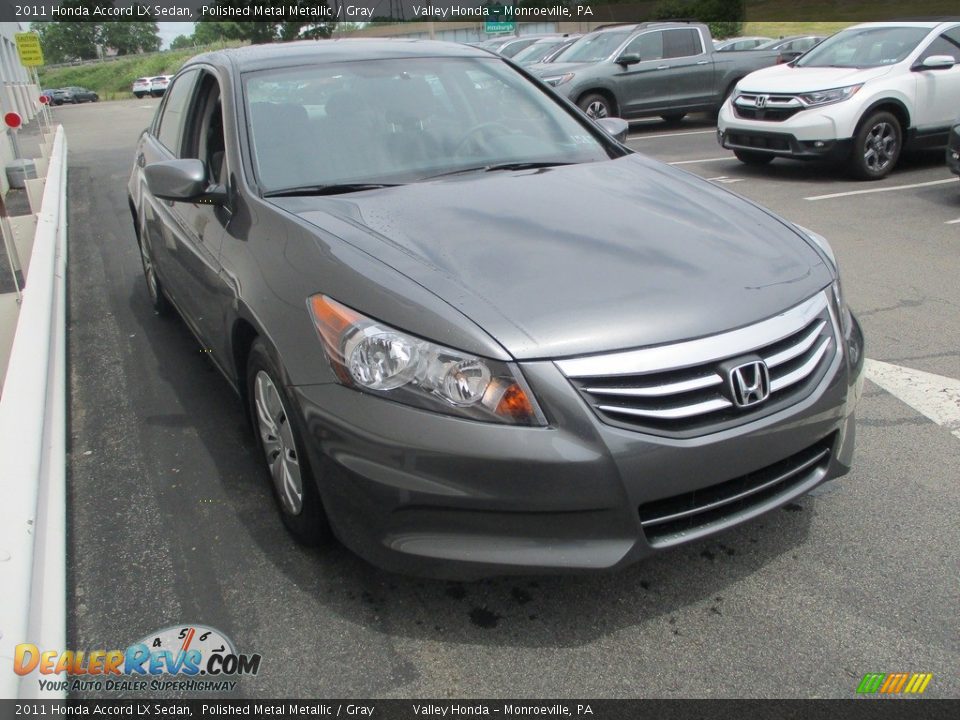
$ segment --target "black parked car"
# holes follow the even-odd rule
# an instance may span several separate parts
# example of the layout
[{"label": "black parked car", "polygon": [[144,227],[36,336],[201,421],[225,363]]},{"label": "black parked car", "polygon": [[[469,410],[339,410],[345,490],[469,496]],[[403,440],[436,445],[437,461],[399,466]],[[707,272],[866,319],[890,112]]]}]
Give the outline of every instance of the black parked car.
[{"label": "black parked car", "polygon": [[299,541],[318,544],[331,533],[356,552],[383,567],[441,576],[600,570],[624,566],[660,550],[712,534],[789,502],[851,467],[863,358],[863,337],[841,294],[836,261],[826,240],[706,181],[633,152],[621,143],[628,125],[621,119],[594,120],[504,59],[478,48],[427,41],[342,40],[231,49],[198,56],[180,69],[138,145],[127,189],[149,295],[158,314],[175,307],[247,407],[284,523]]},{"label": "black parked car", "polygon": [[48,90],[43,90],[41,94],[47,97],[50,105],[61,105],[64,101],[64,91],[61,89],[46,89]]},{"label": "black parked car", "polygon": [[67,87],[62,89],[63,96],[62,98],[63,102],[77,104],[87,102],[97,102],[99,98],[98,94],[93,91],[80,87]]}]

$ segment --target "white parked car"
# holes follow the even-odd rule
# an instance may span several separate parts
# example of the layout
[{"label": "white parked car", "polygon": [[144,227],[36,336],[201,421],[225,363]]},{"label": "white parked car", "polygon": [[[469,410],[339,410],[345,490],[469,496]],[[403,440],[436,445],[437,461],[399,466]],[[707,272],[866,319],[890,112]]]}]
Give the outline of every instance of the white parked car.
[{"label": "white parked car", "polygon": [[151,94],[156,97],[162,96],[165,92],[173,75],[162,75],[151,78]]},{"label": "white parked car", "polygon": [[904,147],[946,147],[950,127],[960,105],[960,22],[947,22],[889,22],[858,25],[835,34],[792,63],[759,70],[742,79],[721,109],[718,121],[718,138],[722,146],[733,150],[739,159],[748,164],[766,164],[776,157],[829,158],[846,161],[855,177],[879,180],[894,168]]},{"label": "white parked car", "polygon": [[143,78],[138,78],[133,82],[132,91],[136,98],[141,98],[147,95],[151,94],[152,83],[150,78],[142,77]]}]

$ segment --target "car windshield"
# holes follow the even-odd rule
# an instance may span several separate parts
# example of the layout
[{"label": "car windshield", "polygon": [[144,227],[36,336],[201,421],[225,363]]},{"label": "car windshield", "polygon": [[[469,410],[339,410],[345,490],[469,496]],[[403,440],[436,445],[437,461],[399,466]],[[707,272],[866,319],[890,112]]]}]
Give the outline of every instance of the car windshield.
[{"label": "car windshield", "polygon": [[522,50],[513,57],[514,62],[521,64],[530,64],[538,62],[548,55],[553,50],[566,41],[562,39],[541,41],[535,43]]},{"label": "car windshield", "polygon": [[264,192],[353,184],[414,182],[445,174],[486,169],[505,164],[569,164],[609,159],[610,153],[593,132],[560,106],[556,99],[497,58],[430,58],[421,58],[357,61],[253,72],[244,76],[245,102],[258,179]]},{"label": "car windshield", "polygon": [[556,58],[555,62],[597,62],[607,58],[628,38],[632,30],[607,31],[585,36],[581,38]]},{"label": "car windshield", "polygon": [[825,40],[802,57],[797,63],[797,67],[840,67],[863,68],[895,64],[906,58],[929,33],[929,28],[909,27],[873,27],[842,31]]}]

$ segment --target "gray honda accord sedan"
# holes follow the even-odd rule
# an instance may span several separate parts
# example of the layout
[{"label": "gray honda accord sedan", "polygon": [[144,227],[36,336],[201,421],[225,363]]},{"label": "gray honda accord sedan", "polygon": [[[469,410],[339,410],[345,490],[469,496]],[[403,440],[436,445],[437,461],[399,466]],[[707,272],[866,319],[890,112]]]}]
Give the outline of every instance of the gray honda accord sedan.
[{"label": "gray honda accord sedan", "polygon": [[623,120],[598,123],[506,60],[467,46],[424,41],[347,40],[234,49],[197,56],[180,69],[138,145],[128,190],[149,297],[158,315],[176,309],[246,405],[283,522],[301,543],[317,544],[333,537],[378,566],[415,574],[466,578],[505,573],[586,571],[618,568],[666,548],[710,535],[771,510],[850,470],[854,443],[854,412],[861,385],[864,338],[842,295],[836,262],[827,240],[704,180],[628,150]]}]

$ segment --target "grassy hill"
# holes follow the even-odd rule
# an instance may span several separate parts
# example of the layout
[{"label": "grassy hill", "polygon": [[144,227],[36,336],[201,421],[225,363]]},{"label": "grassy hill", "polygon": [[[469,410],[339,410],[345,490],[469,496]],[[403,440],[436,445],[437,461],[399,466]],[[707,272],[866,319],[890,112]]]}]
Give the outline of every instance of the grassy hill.
[{"label": "grassy hill", "polygon": [[203,52],[224,47],[240,45],[240,43],[221,44],[202,47],[143,55],[135,55],[118,59],[72,66],[53,68],[40,68],[40,80],[43,88],[55,88],[71,86],[85,87],[98,93],[103,100],[131,98],[131,85],[136,78],[164,74],[173,74],[190,58]]}]

